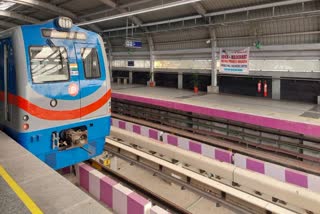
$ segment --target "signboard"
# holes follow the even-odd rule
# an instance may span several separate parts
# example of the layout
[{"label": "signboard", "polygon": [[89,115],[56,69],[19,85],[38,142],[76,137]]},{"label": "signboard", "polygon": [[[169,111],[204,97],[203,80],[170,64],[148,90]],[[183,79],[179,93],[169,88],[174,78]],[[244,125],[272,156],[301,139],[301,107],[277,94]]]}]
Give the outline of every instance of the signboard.
[{"label": "signboard", "polygon": [[142,42],[137,40],[127,39],[125,41],[125,47],[130,48],[141,48],[142,46]]},{"label": "signboard", "polygon": [[219,72],[221,73],[236,74],[249,74],[249,48],[245,48],[247,49],[233,51],[229,51],[224,49],[220,49],[220,68]]},{"label": "signboard", "polygon": [[134,67],[134,61],[128,61],[128,66],[130,67]]}]

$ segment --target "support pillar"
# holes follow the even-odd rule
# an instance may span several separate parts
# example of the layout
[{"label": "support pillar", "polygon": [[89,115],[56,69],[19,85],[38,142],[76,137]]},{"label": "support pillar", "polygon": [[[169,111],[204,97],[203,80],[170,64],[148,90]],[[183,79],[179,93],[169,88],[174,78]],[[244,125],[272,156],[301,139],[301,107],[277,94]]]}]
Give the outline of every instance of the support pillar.
[{"label": "support pillar", "polygon": [[278,78],[273,78],[272,81],[272,99],[279,100],[280,100],[281,88],[281,80]]},{"label": "support pillar", "polygon": [[110,82],[113,82],[113,78],[112,67],[112,56],[110,52],[109,54],[109,64],[108,62],[109,66],[109,70],[110,78]]},{"label": "support pillar", "polygon": [[133,84],[133,71],[129,71],[129,84]]},{"label": "support pillar", "polygon": [[115,156],[114,155],[111,159],[110,168],[111,170],[116,171],[118,170],[118,158]]},{"label": "support pillar", "polygon": [[151,53],[150,60],[150,69],[151,77],[150,79],[153,83],[155,79],[154,78],[154,58],[153,53]]},{"label": "support pillar", "polygon": [[[152,38],[151,35],[148,35],[147,38],[149,46],[150,56],[150,78],[148,82],[147,83],[148,86],[150,86],[154,87],[156,85],[154,75],[154,63],[155,59],[154,54],[154,43]],[[151,83],[153,84],[150,84]]]},{"label": "support pillar", "polygon": [[107,53],[108,59],[108,66],[109,72],[110,82],[113,82],[112,66],[113,57],[112,56],[112,47],[111,43],[109,39],[107,39],[106,42],[107,42],[108,50],[108,55]]},{"label": "support pillar", "polygon": [[216,55],[217,48],[216,33],[214,28],[209,28],[211,39],[211,61],[212,59],[211,68],[211,85],[207,87],[208,94],[209,93],[219,93],[219,88],[217,85],[217,77],[216,60],[217,56]]},{"label": "support pillar", "polygon": [[183,73],[178,73],[178,89],[183,89]]},{"label": "support pillar", "polygon": [[150,78],[147,82],[147,86],[153,87],[157,86],[156,85],[154,74],[154,57],[153,53],[151,53],[150,60]]}]

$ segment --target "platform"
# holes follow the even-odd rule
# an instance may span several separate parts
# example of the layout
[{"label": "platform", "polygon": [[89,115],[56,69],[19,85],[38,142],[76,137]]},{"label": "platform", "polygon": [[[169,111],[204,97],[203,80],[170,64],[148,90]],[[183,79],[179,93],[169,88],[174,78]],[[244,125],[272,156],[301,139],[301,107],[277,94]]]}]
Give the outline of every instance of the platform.
[{"label": "platform", "polygon": [[112,213],[93,199],[88,195],[59,174],[34,156],[17,143],[2,132],[0,132],[0,207],[0,214],[23,213],[108,213]]},{"label": "platform", "polygon": [[155,87],[154,88],[136,85],[112,85],[113,96],[111,97],[150,104],[178,110],[196,113],[250,124],[292,132],[314,137],[320,137],[320,107],[313,104],[273,100],[261,97],[257,98],[241,96],[221,94],[211,94],[203,93],[195,94],[189,90],[181,90],[169,88]]}]

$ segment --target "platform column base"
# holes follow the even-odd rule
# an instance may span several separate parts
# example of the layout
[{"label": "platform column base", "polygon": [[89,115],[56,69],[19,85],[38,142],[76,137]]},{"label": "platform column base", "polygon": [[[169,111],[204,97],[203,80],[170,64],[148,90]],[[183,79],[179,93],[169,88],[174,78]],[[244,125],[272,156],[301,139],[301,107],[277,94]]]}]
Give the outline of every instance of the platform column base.
[{"label": "platform column base", "polygon": [[320,105],[320,96],[317,96],[317,104]]},{"label": "platform column base", "polygon": [[219,93],[219,87],[217,86],[213,86],[209,85],[211,86],[207,86],[207,93],[215,93],[215,94]]},{"label": "platform column base", "polygon": [[129,71],[129,84],[133,84],[133,71]]},{"label": "platform column base", "polygon": [[155,87],[156,86],[156,82],[154,81],[147,81],[147,86],[151,87]]}]

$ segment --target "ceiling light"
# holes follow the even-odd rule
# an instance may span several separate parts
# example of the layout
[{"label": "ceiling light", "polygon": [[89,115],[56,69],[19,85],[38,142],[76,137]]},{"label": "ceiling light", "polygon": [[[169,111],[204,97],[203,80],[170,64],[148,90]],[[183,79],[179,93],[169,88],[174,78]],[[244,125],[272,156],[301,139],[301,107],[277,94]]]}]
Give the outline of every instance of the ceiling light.
[{"label": "ceiling light", "polygon": [[137,15],[139,14],[151,12],[164,9],[170,8],[183,5],[201,1],[202,0],[181,0],[173,2],[166,4],[164,4],[148,8],[138,10],[124,13],[119,14],[112,16],[101,18],[89,21],[82,22],[77,24],[79,26],[87,25],[102,22],[117,19],[132,16]]},{"label": "ceiling light", "polygon": [[8,9],[14,5],[15,5],[15,3],[9,2],[0,2],[0,10],[7,10]]}]

